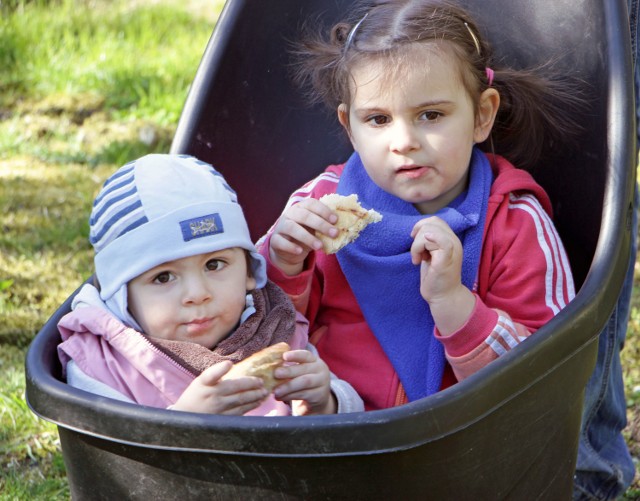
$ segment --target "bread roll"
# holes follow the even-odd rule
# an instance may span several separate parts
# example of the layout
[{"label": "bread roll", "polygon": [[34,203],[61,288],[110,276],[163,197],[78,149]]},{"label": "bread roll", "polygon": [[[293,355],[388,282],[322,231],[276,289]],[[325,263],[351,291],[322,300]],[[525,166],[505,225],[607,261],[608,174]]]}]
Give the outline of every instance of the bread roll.
[{"label": "bread roll", "polygon": [[233,365],[229,372],[224,375],[221,379],[233,379],[248,376],[258,377],[262,379],[264,383],[264,387],[271,392],[275,386],[285,381],[283,380],[274,378],[273,371],[283,363],[282,355],[286,352],[290,350],[290,346],[285,342],[281,342],[276,344],[269,346],[241,361]]},{"label": "bread roll", "polygon": [[370,224],[381,221],[382,215],[373,209],[367,210],[359,204],[357,195],[342,196],[337,194],[329,194],[318,199],[330,208],[337,214],[338,220],[334,225],[340,231],[335,238],[331,238],[316,231],[316,237],[322,241],[323,245],[323,249],[326,254],[331,254],[335,253],[356,239],[364,228]]}]

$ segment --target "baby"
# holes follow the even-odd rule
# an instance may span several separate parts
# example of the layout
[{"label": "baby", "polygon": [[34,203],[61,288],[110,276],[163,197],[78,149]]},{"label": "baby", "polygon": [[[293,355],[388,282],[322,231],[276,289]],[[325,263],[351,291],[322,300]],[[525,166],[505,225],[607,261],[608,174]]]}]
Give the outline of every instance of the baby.
[{"label": "baby", "polygon": [[[213,167],[194,158],[180,155],[147,155],[120,168],[106,182],[95,201],[90,220],[90,240],[95,250],[96,285],[85,284],[73,300],[72,311],[58,322],[62,340],[58,352],[68,384],[90,392],[144,405],[187,411],[224,414],[289,415],[322,414],[363,410],[362,401],[349,384],[334,377],[308,341],[308,321],[296,312],[287,296],[266,278],[265,261],[251,242],[248,227],[234,191]],[[292,348],[283,355],[284,366],[277,368],[274,376],[282,382],[269,394],[258,377],[223,378],[233,364],[266,347],[284,341]]]}]

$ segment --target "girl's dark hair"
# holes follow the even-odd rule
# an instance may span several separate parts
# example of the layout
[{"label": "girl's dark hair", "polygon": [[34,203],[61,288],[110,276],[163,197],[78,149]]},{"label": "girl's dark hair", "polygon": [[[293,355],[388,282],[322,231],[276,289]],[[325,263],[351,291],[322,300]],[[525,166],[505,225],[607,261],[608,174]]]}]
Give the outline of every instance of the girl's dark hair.
[{"label": "girl's dark hair", "polygon": [[312,102],[323,102],[335,111],[340,103],[351,104],[351,71],[356,64],[369,61],[384,62],[392,72],[409,47],[419,43],[442,44],[457,58],[462,70],[462,82],[477,106],[481,94],[490,84],[486,69],[491,68],[494,72],[492,86],[499,92],[501,101],[491,136],[480,146],[487,151],[494,149],[517,166],[526,169],[535,165],[545,144],[560,143],[576,136],[581,127],[566,110],[584,109],[586,103],[580,98],[580,84],[563,77],[553,77],[550,65],[535,69],[523,70],[501,66],[494,60],[491,49],[473,19],[464,9],[446,0],[374,0],[361,4],[351,12],[349,19],[334,26],[328,34],[308,31],[307,37],[294,48],[296,82],[308,90],[308,96]]}]

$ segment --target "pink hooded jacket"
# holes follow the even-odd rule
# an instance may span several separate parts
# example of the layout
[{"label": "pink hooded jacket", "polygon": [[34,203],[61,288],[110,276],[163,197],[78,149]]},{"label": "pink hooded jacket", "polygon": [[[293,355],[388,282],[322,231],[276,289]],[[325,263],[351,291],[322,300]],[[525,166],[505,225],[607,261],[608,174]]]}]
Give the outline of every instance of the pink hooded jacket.
[{"label": "pink hooded jacket", "polygon": [[[196,376],[151,343],[147,337],[133,328],[128,327],[106,309],[96,304],[83,304],[61,319],[58,326],[63,342],[57,347],[65,376],[67,363],[72,359],[84,374],[110,387],[136,403],[154,407],[166,408],[174,404]],[[250,415],[288,415],[292,413],[289,406],[270,395],[259,407],[246,414]],[[304,349],[307,344],[308,323],[304,317],[297,313],[295,333],[289,343],[292,349]]]}]

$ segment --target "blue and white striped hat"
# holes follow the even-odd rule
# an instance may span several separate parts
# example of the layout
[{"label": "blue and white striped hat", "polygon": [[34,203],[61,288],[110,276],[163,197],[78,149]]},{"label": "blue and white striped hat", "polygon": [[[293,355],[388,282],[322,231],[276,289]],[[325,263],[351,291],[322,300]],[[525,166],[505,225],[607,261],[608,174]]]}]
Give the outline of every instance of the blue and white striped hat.
[{"label": "blue and white striped hat", "polygon": [[101,287],[100,297],[109,305],[114,299],[119,305],[118,309],[126,308],[126,285],[133,278],[162,263],[194,255],[235,247],[246,249],[250,253],[252,273],[259,289],[266,284],[266,267],[264,259],[257,251],[251,239],[246,221],[236,195],[223,178],[211,165],[186,155],[151,154],[124,165],[107,180],[95,201],[90,219],[90,240],[96,252],[94,260],[96,275]]}]

